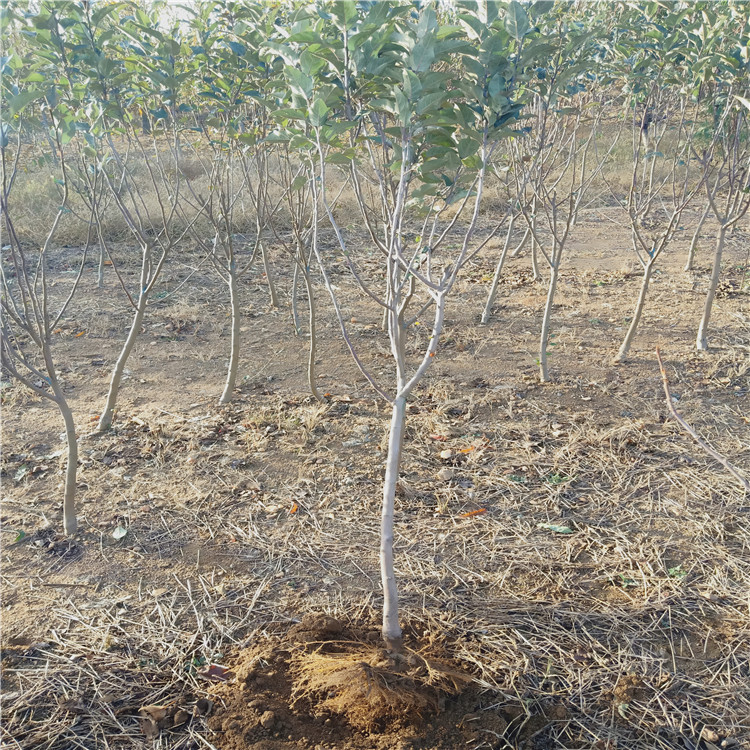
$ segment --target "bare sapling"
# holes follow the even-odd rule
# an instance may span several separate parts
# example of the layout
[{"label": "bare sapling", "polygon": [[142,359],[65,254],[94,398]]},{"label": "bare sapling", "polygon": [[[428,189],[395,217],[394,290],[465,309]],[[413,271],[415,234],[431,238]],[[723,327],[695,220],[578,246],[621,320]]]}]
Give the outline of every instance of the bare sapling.
[{"label": "bare sapling", "polygon": [[[139,135],[140,119],[120,105],[99,120],[95,133],[98,139],[97,168],[101,170],[113,201],[138,248],[140,263],[136,290],[129,289],[127,281],[117,269],[117,259],[111,256],[118,280],[132,311],[132,319],[125,341],[111,373],[107,397],[96,430],[103,433],[112,426],[125,368],[143,326],[148,304],[169,256],[187,235],[198,218],[198,213],[184,221],[180,206],[188,176],[184,174],[183,151],[181,135],[180,83],[186,76],[177,66],[185,64],[185,57],[177,58],[171,53],[181,34],[177,28],[172,29],[171,37],[160,32],[146,36],[134,20],[124,20],[119,29],[140,51],[129,70],[132,85],[142,91],[141,106],[146,109],[154,102],[160,106],[151,109],[153,120],[149,134]],[[149,20],[155,29],[161,23],[155,10],[150,16],[143,14],[142,21]],[[165,92],[159,84],[160,80],[169,80],[173,86]],[[163,69],[155,76],[152,64],[161,65]]]},{"label": "bare sapling", "polygon": [[[313,209],[313,175],[310,165],[296,158],[287,145],[278,152],[279,165],[278,182],[285,198],[286,210],[284,217],[288,222],[290,231],[284,232],[280,222],[273,221],[269,223],[277,242],[294,264],[294,271],[291,301],[292,319],[297,337],[303,334],[299,310],[299,281],[301,276],[308,307],[308,336],[307,381],[312,397],[321,402],[324,400],[317,386],[316,356],[318,351],[317,328],[317,305],[312,275],[312,265],[315,261],[311,238],[315,229],[316,215]],[[342,193],[349,182],[345,180],[338,194]],[[337,203],[334,197],[332,205]]]},{"label": "bare sapling", "polygon": [[[191,225],[191,233],[199,248],[204,251],[228,289],[230,312],[230,350],[224,387],[219,400],[220,404],[230,403],[235,393],[241,355],[241,305],[240,282],[252,269],[261,251],[262,218],[258,201],[267,182],[267,163],[262,142],[265,135],[267,116],[263,104],[248,95],[248,91],[258,92],[264,83],[259,77],[258,54],[246,42],[232,41],[231,29],[218,27],[218,22],[206,16],[206,9],[196,8],[191,22],[203,45],[195,57],[211,87],[205,93],[208,107],[196,121],[196,129],[202,134],[196,148],[191,150],[194,161],[201,165],[209,189],[207,197],[200,188],[186,183],[188,195],[181,208],[186,226],[190,224],[187,212],[200,215],[204,222]],[[237,208],[250,204],[256,234],[250,241],[236,230]],[[257,9],[248,8],[245,12],[252,18]]]},{"label": "bare sapling", "polygon": [[[589,104],[583,96],[570,102],[563,112],[551,112],[547,102],[540,102],[537,112],[537,138],[544,138],[544,147],[535,149],[536,157],[528,158],[519,148],[515,161],[518,170],[525,174],[525,180],[533,194],[533,200],[524,204],[521,211],[539,253],[549,268],[549,280],[541,327],[538,360],[540,383],[548,382],[550,377],[548,363],[549,349],[552,345],[551,321],[562,259],[572,226],[580,197],[585,194],[609,157],[617,142],[615,137],[606,153],[597,154],[598,163],[585,173],[579,168],[583,159],[590,158],[591,144],[599,131],[602,109],[597,103]],[[542,235],[539,216],[543,217],[549,240]]]},{"label": "bare sapling", "polygon": [[[59,334],[59,326],[76,295],[93,237],[94,212],[90,210],[85,244],[79,251],[79,270],[65,292],[59,283],[52,283],[50,278],[51,256],[56,235],[65,219],[71,217],[70,200],[70,179],[63,134],[69,132],[53,106],[46,101],[43,106],[49,125],[50,142],[54,145],[58,175],[59,207],[40,250],[30,250],[17,233],[13,218],[14,213],[12,191],[17,176],[21,146],[20,127],[16,131],[14,147],[10,146],[10,129],[5,125],[0,136],[0,154],[2,174],[2,190],[0,196],[4,241],[1,275],[2,287],[0,301],[2,320],[0,327],[0,359],[4,372],[35,393],[57,405],[64,423],[67,449],[63,497],[63,526],[65,534],[72,535],[77,531],[78,525],[75,504],[77,481],[78,443],[74,418],[53,354],[55,335]],[[13,110],[13,101],[2,103]]]},{"label": "bare sapling", "polygon": [[[139,248],[140,264],[136,290],[129,289],[126,279],[118,269],[118,259],[110,254],[119,283],[132,310],[131,323],[124,343],[111,373],[107,397],[98,421],[97,432],[107,431],[112,425],[126,365],[143,327],[148,304],[170,254],[186,236],[197,215],[189,220],[188,226],[178,226],[178,205],[182,195],[182,178],[179,167],[179,149],[177,132],[173,131],[173,141],[159,137],[163,131],[158,125],[151,132],[151,148],[147,150],[134,131],[131,122],[127,132],[132,152],[123,155],[110,135],[107,139],[111,163],[115,165],[112,176],[105,171],[105,178],[115,203]],[[146,179],[141,183],[136,165],[146,171]],[[150,210],[146,194],[156,205],[156,210]]]},{"label": "bare sapling", "polygon": [[727,100],[727,112],[720,122],[722,126],[717,135],[719,142],[713,152],[717,163],[710,178],[705,182],[708,205],[718,225],[711,275],[696,339],[696,348],[700,351],[708,350],[708,330],[714,302],[721,275],[723,253],[727,235],[750,210],[750,127],[748,121],[749,111],[731,95]]},{"label": "bare sapling", "polygon": [[[697,114],[687,97],[683,97],[669,107],[667,103],[661,104],[662,117],[672,123],[671,159],[661,156],[661,151],[643,154],[642,122],[649,111],[648,99],[642,114],[634,107],[633,150],[633,170],[627,205],[632,241],[632,248],[642,269],[641,285],[629,326],[614,361],[619,364],[627,360],[644,308],[651,280],[660,257],[672,241],[684,211],[702,187],[705,173],[699,160],[692,157]],[[662,220],[646,220],[657,203],[664,214]],[[667,148],[661,145],[667,129],[666,125],[656,136],[653,148]],[[663,162],[659,171],[652,163],[657,159]]]}]

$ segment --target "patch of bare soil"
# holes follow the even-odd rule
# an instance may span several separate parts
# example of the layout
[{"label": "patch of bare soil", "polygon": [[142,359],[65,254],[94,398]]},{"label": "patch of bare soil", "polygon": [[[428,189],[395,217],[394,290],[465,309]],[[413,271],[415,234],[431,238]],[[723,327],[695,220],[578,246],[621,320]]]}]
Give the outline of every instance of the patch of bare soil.
[{"label": "patch of bare soil", "polygon": [[[355,750],[441,748],[490,745],[504,737],[506,741],[525,741],[539,736],[549,724],[567,718],[563,706],[553,707],[548,716],[529,714],[517,700],[490,704],[469,676],[447,657],[444,643],[437,644],[422,629],[407,636],[403,654],[390,654],[381,649],[378,630],[348,627],[330,616],[308,615],[281,636],[268,637],[239,652],[232,669],[236,678],[211,691],[216,711],[207,726],[216,732],[215,742],[227,750],[260,750],[304,748]],[[544,747],[544,743],[531,741],[528,747]]]}]

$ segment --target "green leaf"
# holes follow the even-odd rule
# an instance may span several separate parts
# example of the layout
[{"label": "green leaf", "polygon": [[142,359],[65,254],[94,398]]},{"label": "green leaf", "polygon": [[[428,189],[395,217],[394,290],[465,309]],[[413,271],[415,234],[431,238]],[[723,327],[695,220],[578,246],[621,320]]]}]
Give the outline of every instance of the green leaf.
[{"label": "green leaf", "polygon": [[400,124],[404,127],[408,127],[410,122],[412,113],[408,99],[400,89],[395,89],[394,93],[398,114]]},{"label": "green leaf", "polygon": [[331,163],[336,165],[347,166],[351,165],[352,160],[353,156],[349,156],[345,153],[337,152],[331,152],[326,158],[326,163]]},{"label": "green leaf", "polygon": [[357,9],[355,0],[338,0],[331,5],[331,13],[341,25],[344,28],[349,29],[357,18]]},{"label": "green leaf", "polygon": [[436,53],[435,46],[435,36],[434,32],[428,32],[416,43],[409,57],[409,67],[416,72],[427,72],[435,58]]},{"label": "green leaf", "polygon": [[464,13],[458,16],[459,22],[463,25],[471,39],[480,39],[486,31],[486,26],[482,23],[478,17],[470,13]]},{"label": "green leaf", "polygon": [[478,154],[474,154],[466,158],[461,162],[469,169],[480,169],[482,166],[482,159]]},{"label": "green leaf", "polygon": [[22,541],[27,535],[25,531],[23,530],[19,530],[14,540],[14,543],[18,543]]},{"label": "green leaf", "polygon": [[326,60],[317,55],[312,54],[309,50],[303,50],[300,56],[300,65],[303,72],[310,76],[315,76],[326,64]]},{"label": "green leaf", "polygon": [[551,531],[555,533],[564,534],[569,534],[574,533],[574,529],[570,527],[556,524],[548,523],[538,523],[537,527]]},{"label": "green leaf", "polygon": [[321,98],[316,97],[309,109],[310,124],[314,127],[318,127],[324,124],[329,108]]},{"label": "green leaf", "polygon": [[433,108],[439,108],[446,94],[445,92],[441,91],[427,94],[419,98],[416,104],[416,110],[417,114],[421,115]]},{"label": "green leaf", "polygon": [[278,120],[290,119],[299,120],[305,119],[305,114],[302,110],[285,108],[283,109],[276,110],[270,113],[271,117]]},{"label": "green leaf", "polygon": [[536,2],[534,2],[530,9],[531,14],[534,18],[538,18],[542,15],[548,13],[553,9],[555,4],[553,0],[539,0]]},{"label": "green leaf", "polygon": [[41,98],[44,96],[44,92],[37,90],[26,90],[14,96],[8,97],[7,102],[7,109],[10,115],[16,115],[32,102]]},{"label": "green leaf", "polygon": [[509,34],[519,42],[530,31],[530,25],[527,13],[517,0],[511,0],[505,20],[505,27]]},{"label": "green leaf", "polygon": [[285,67],[285,74],[289,80],[290,86],[293,92],[303,96],[306,101],[309,101],[312,95],[314,82],[311,76],[307,75],[299,69],[289,66]]},{"label": "green leaf", "polygon": [[439,28],[436,33],[436,37],[438,41],[442,40],[454,35],[460,35],[463,31],[462,27],[453,25],[444,25]]},{"label": "green leaf", "polygon": [[230,41],[228,45],[233,53],[239,57],[244,57],[247,51],[246,47],[238,42]]}]

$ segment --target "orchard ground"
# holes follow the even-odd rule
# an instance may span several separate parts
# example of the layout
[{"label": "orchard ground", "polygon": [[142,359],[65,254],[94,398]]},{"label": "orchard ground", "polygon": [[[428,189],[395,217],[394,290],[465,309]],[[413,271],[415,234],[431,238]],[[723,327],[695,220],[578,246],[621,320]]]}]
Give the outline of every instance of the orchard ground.
[{"label": "orchard ground", "polygon": [[[294,336],[288,308],[270,309],[261,270],[243,280],[243,382],[232,405],[218,407],[231,333],[225,289],[189,247],[167,271],[129,365],[113,430],[81,439],[78,500],[80,532],[68,541],[61,533],[62,425],[57,409],[15,383],[3,382],[2,649],[2,738],[7,748],[203,748],[250,749],[625,748],[632,749],[745,747],[750,741],[750,522],[750,497],[668,417],[654,349],[661,346],[677,409],[708,441],[746,474],[750,468],[750,233],[746,219],[728,240],[721,294],[714,307],[710,352],[698,354],[693,346],[710,270],[713,225],[707,222],[695,272],[682,271],[696,213],[690,213],[661,262],[628,363],[611,365],[633,309],[641,280],[627,232],[613,220],[615,208],[583,213],[566,251],[554,310],[550,384],[539,385],[535,361],[546,284],[533,281],[528,254],[508,261],[491,324],[478,325],[500,241],[468,266],[447,311],[447,325],[431,371],[410,403],[397,510],[396,560],[408,648],[469,678],[400,717],[351,706],[339,714],[324,695],[300,687],[299,655],[334,654],[344,640],[377,652],[381,592],[377,556],[382,477],[389,411],[355,368],[327,305],[321,305],[318,381],[327,403],[314,402],[305,387],[307,339]],[[81,435],[92,432],[130,314],[111,270],[99,290],[93,261],[69,316],[57,334],[55,352]],[[363,305],[341,264],[333,280],[341,289],[353,339],[373,371],[391,379],[391,357],[376,308]],[[62,289],[75,271],[76,247],[55,250],[51,269]],[[278,286],[288,300],[291,278],[274,249]]]}]

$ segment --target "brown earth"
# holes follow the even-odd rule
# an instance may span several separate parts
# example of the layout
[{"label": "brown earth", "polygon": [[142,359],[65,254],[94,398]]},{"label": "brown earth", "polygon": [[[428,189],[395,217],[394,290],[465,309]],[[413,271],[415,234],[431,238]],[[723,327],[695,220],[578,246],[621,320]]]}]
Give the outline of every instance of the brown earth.
[{"label": "brown earth", "polygon": [[[55,408],[12,383],[3,383],[2,544],[3,744],[24,748],[279,748],[693,748],[738,747],[750,741],[748,498],[736,482],[668,419],[653,349],[661,345],[678,411],[746,476],[750,465],[750,323],[747,226],[729,240],[722,293],[716,302],[709,353],[692,349],[708,277],[709,249],[701,250],[696,272],[681,271],[691,228],[687,223],[659,267],[629,363],[611,365],[640,286],[624,232],[604,210],[578,224],[564,264],[553,318],[552,383],[539,385],[534,361],[546,285],[532,281],[527,255],[509,261],[491,324],[477,325],[498,245],[468,267],[450,307],[438,357],[410,406],[399,492],[396,557],[409,646],[473,679],[458,691],[438,689],[410,718],[332,710],[339,688],[300,690],[292,659],[352,642],[363,675],[377,666],[379,502],[389,412],[352,364],[326,308],[321,322],[318,379],[327,402],[319,405],[306,394],[306,339],[293,336],[288,309],[269,309],[266,281],[258,271],[243,282],[243,363],[238,397],[231,406],[218,407],[230,334],[226,292],[189,250],[167,272],[128,367],[113,431],[82,438],[78,502],[81,530],[72,541],[60,536],[62,425]],[[73,312],[57,334],[55,354],[82,436],[94,427],[130,315],[111,273],[100,291],[91,268]],[[362,304],[341,270],[336,275],[353,337],[374,373],[392,380],[391,359],[376,310]],[[301,642],[299,625],[310,612],[336,619],[343,630]],[[63,291],[75,268],[75,248],[60,248],[53,269]],[[278,271],[279,289],[288,296],[291,275]],[[427,335],[417,332],[414,356]]]}]

